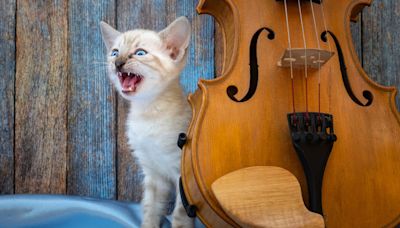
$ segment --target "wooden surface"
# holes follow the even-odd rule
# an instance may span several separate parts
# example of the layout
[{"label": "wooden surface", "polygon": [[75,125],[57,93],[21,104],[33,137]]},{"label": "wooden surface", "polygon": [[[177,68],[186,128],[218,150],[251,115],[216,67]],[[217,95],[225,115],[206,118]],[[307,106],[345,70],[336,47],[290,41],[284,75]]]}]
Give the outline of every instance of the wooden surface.
[{"label": "wooden surface", "polygon": [[[1,46],[4,54],[1,56],[0,99],[0,194],[21,193],[62,193],[112,199],[126,200],[138,202],[141,197],[141,185],[142,175],[127,146],[124,129],[128,104],[115,93],[110,84],[106,74],[106,52],[99,29],[99,22],[103,20],[123,31],[138,28],[160,30],[179,16],[187,16],[192,23],[192,38],[189,51],[188,66],[180,77],[186,93],[196,90],[198,78],[214,78],[214,22],[210,16],[199,16],[195,11],[196,0],[154,1],[101,1],[37,1],[32,4],[25,1],[1,1]],[[15,42],[18,50],[15,57]]]},{"label": "wooden surface", "polygon": [[[29,192],[78,194],[105,198],[138,201],[141,197],[139,184],[141,177],[126,146],[123,130],[127,104],[114,93],[105,77],[105,49],[102,43],[98,25],[101,19],[123,30],[139,27],[154,29],[160,29],[176,17],[183,15],[188,16],[193,24],[193,34],[188,65],[182,77],[182,82],[186,91],[192,92],[196,87],[198,77],[209,78],[222,72],[222,59],[223,47],[219,30],[210,16],[197,15],[195,11],[196,0],[140,1],[136,0],[108,1],[100,1],[93,4],[87,1],[37,1],[33,2],[6,0],[0,2],[0,43],[3,53],[0,58],[0,194]],[[378,0],[363,12],[360,22],[354,26],[357,33],[356,45],[363,58],[363,65],[372,78],[377,78],[382,84],[400,87],[399,76],[399,44],[398,39],[399,15],[399,3],[395,0]]]},{"label": "wooden surface", "polygon": [[68,10],[69,29],[68,33],[69,47],[69,57],[70,61],[68,83],[68,163],[67,194],[91,196],[102,198],[113,199],[117,197],[116,185],[117,181],[116,160],[117,145],[116,132],[117,128],[116,123],[117,118],[115,110],[116,106],[116,96],[109,82],[105,65],[100,63],[105,62],[104,55],[104,48],[98,24],[100,20],[109,20],[115,17],[115,1],[103,0],[105,1],[69,1]]},{"label": "wooden surface", "polygon": [[212,185],[212,191],[218,201],[226,213],[230,215],[241,227],[288,227],[325,227],[323,217],[316,213],[309,211],[304,204],[301,194],[301,188],[296,178],[288,171],[279,167],[267,166],[253,166],[234,171],[223,176],[216,180]]},{"label": "wooden surface", "polygon": [[30,2],[19,0],[17,4],[16,48],[15,113],[15,193],[66,193],[67,139],[67,100],[68,54],[67,50],[68,46],[67,1],[40,1]]},{"label": "wooden surface", "polygon": [[[400,1],[385,0],[374,1],[373,7],[366,8],[362,15],[362,22],[363,26],[362,33],[362,62],[364,68],[374,81],[386,86],[397,86],[399,89],[400,81],[400,45],[395,45],[400,43],[400,32],[399,28],[400,22]],[[396,100],[397,102],[397,107],[400,107],[400,96],[398,95]]]},{"label": "wooden surface", "polygon": [[13,193],[14,179],[14,120],[15,112],[14,114],[15,77],[15,12],[16,4],[15,0],[6,0],[0,2],[0,46],[3,52],[0,56],[0,194],[8,194]]},{"label": "wooden surface", "polygon": [[[248,1],[229,0],[221,1],[203,0],[199,6],[199,12],[212,14],[222,25],[225,50],[223,65],[224,76],[212,81],[203,80],[199,83],[200,91],[189,99],[195,112],[189,132],[189,141],[184,150],[184,187],[190,202],[198,208],[197,215],[211,227],[218,227],[222,225],[236,225],[221,208],[210,189],[214,181],[230,172],[249,166],[267,165],[283,167],[295,175],[302,186],[303,198],[307,201],[307,185],[299,159],[292,145],[286,115],[292,111],[292,96],[290,70],[281,68],[276,65],[283,52],[288,46],[286,33],[284,7],[282,2]],[[383,87],[373,82],[364,71],[357,57],[357,46],[353,47],[350,29],[350,18],[357,4],[364,5],[370,1],[353,0],[325,1],[325,12],[328,29],[335,34],[343,52],[348,78],[352,91],[345,88],[345,80],[339,67],[339,47],[335,47],[333,39],[329,37],[332,49],[336,54],[321,70],[321,112],[333,114],[334,118],[334,129],[338,139],[335,143],[325,170],[322,192],[323,211],[327,226],[337,227],[346,226],[358,227],[373,226],[384,226],[395,221],[400,214],[400,178],[400,117],[394,102],[394,88]],[[308,90],[304,70],[294,70],[294,95],[297,112],[318,112],[318,70],[308,71]],[[235,97],[239,100],[244,97],[249,89],[249,45],[255,31],[266,26],[274,30],[276,38],[272,40],[265,39],[266,33],[262,33],[258,42],[258,67],[259,73],[257,89],[252,98],[244,102],[235,102],[228,97],[226,89],[235,84],[238,88]],[[320,36],[315,37],[310,4],[304,3],[302,9],[306,34],[305,41],[308,48],[316,48]],[[294,48],[303,47],[303,40],[299,17],[290,17],[291,41]],[[370,91],[374,99],[371,106],[363,107],[367,100],[362,96],[365,91]],[[288,4],[289,15],[298,15],[297,2]],[[317,19],[321,17],[320,5],[314,4]],[[328,43],[320,41],[321,49],[329,50]],[[324,28],[320,19],[317,33],[321,34]],[[362,27],[355,38],[364,36]],[[364,55],[363,51],[358,48],[358,52]],[[355,97],[361,100],[357,104]],[[364,175],[367,168],[369,175]],[[306,97],[308,92],[308,107]]]}]

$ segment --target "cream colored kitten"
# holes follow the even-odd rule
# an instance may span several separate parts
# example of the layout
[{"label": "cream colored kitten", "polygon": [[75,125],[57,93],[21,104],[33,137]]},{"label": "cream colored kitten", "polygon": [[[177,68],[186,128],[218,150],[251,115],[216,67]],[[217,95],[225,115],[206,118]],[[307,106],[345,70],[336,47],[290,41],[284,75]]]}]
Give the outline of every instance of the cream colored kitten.
[{"label": "cream colored kitten", "polygon": [[143,218],[142,227],[160,227],[161,218],[165,215],[169,194],[172,187],[176,192],[177,197],[173,215],[172,227],[193,227],[193,221],[186,214],[182,205],[179,193],[178,184],[180,173],[180,166],[181,152],[176,144],[178,133],[186,131],[191,114],[190,108],[182,91],[179,81],[179,75],[186,63],[186,51],[190,38],[190,25],[186,17],[180,17],[159,33],[147,30],[134,30],[123,33],[118,32],[106,23],[101,22],[101,32],[108,51],[109,76],[117,91],[130,102],[130,110],[127,118],[126,129],[126,134],[128,138],[128,143],[142,168],[144,175],[144,197],[142,201],[143,211]]}]

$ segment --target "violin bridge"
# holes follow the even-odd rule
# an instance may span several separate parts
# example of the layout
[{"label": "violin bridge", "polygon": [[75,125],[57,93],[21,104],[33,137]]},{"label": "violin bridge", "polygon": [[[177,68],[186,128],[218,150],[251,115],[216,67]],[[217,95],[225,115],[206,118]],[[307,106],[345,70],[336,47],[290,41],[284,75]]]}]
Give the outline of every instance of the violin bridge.
[{"label": "violin bridge", "polygon": [[279,67],[290,67],[292,62],[292,68],[303,68],[306,66],[309,68],[313,68],[318,69],[324,65],[335,53],[329,51],[318,49],[314,49],[306,48],[308,49],[300,48],[293,48],[291,49],[286,49],[278,64]]}]

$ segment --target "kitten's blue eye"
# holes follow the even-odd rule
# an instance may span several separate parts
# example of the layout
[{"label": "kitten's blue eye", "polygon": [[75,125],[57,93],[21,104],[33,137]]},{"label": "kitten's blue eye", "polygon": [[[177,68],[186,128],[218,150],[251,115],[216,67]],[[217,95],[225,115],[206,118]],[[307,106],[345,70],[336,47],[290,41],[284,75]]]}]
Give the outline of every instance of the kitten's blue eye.
[{"label": "kitten's blue eye", "polygon": [[147,52],[146,51],[142,49],[137,49],[139,50],[136,50],[134,54],[138,56],[143,56],[147,54]]},{"label": "kitten's blue eye", "polygon": [[119,55],[119,51],[117,49],[113,49],[115,50],[112,50],[111,55],[112,56],[116,57],[117,56]]}]

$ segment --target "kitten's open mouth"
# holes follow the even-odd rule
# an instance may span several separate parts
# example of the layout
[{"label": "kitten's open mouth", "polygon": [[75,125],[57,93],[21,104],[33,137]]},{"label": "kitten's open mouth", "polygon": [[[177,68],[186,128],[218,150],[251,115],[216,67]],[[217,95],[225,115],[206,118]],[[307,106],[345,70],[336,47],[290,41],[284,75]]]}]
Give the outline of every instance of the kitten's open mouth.
[{"label": "kitten's open mouth", "polygon": [[142,81],[143,77],[144,76],[135,73],[125,72],[118,72],[118,77],[120,81],[122,88],[122,92],[127,93],[131,92],[135,92],[139,83]]}]

